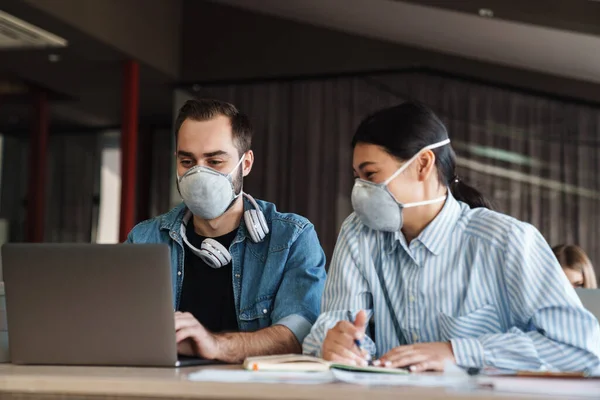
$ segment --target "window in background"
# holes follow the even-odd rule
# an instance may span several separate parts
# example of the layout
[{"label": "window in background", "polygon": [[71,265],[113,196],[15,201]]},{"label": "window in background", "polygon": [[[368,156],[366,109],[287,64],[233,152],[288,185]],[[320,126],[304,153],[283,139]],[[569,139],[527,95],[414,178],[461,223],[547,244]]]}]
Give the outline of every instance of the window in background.
[{"label": "window in background", "polygon": [[108,132],[103,135],[102,141],[101,162],[100,195],[98,221],[97,225],[95,242],[105,244],[118,243],[119,233],[120,198],[121,186],[121,150],[119,144],[120,136],[120,132]]}]

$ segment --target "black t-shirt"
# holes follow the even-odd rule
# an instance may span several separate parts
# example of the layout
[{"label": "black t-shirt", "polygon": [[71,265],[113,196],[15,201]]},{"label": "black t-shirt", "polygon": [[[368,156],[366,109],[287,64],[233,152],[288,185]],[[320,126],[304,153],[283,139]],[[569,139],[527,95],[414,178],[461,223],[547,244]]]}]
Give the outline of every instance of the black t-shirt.
[{"label": "black t-shirt", "polygon": [[[212,268],[190,250],[185,244],[185,253],[184,277],[179,307],[179,311],[191,313],[204,327],[213,332],[224,332],[239,331],[235,306],[232,279],[232,268],[231,263],[218,269]],[[196,248],[200,250],[202,241],[207,238],[198,235],[194,229],[193,222],[191,221],[187,224],[186,235],[189,242]],[[227,234],[213,239],[217,241],[228,249],[235,238],[237,233],[237,229]]]}]

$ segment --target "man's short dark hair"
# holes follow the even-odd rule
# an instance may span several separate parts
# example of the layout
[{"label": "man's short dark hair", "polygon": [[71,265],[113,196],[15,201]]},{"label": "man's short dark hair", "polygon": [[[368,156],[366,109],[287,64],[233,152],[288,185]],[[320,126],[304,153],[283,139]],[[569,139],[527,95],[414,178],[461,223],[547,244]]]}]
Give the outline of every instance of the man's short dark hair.
[{"label": "man's short dark hair", "polygon": [[240,156],[251,149],[251,145],[253,129],[248,117],[242,113],[232,104],[214,99],[193,99],[188,101],[180,108],[175,124],[175,138],[177,143],[179,131],[184,121],[188,119],[195,121],[206,121],[221,116],[229,118],[231,124],[233,141],[235,146],[238,150]]}]

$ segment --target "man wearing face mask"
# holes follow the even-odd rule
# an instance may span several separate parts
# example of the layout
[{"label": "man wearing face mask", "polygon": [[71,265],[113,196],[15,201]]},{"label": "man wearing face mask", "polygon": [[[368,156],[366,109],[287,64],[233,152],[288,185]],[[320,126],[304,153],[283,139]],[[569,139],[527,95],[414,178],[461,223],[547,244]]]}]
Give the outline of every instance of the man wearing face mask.
[{"label": "man wearing face mask", "polygon": [[300,215],[279,213],[273,204],[254,199],[243,191],[243,178],[250,173],[255,158],[251,148],[252,128],[247,117],[230,104],[214,100],[190,100],[180,109],[175,128],[176,135],[177,183],[183,203],[165,214],[137,225],[128,236],[128,243],[167,243],[171,249],[176,336],[179,354],[236,363],[250,356],[301,352],[301,344],[319,314],[321,296],[325,278],[325,257],[312,224]]}]

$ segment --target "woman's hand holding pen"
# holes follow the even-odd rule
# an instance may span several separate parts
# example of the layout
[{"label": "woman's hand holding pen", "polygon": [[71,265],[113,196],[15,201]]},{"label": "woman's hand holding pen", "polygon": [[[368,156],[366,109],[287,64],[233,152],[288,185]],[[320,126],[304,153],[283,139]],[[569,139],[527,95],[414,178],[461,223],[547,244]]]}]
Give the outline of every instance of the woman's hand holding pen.
[{"label": "woman's hand holding pen", "polygon": [[324,359],[332,362],[357,366],[366,366],[369,364],[368,360],[369,356],[368,352],[359,348],[356,343],[362,341],[365,336],[365,330],[368,322],[366,311],[360,311],[357,315],[353,323],[350,321],[339,321],[333,328],[329,330],[323,343],[322,350],[322,354]]},{"label": "woman's hand holding pen", "polygon": [[364,310],[359,312],[353,321],[352,313],[348,312],[348,320],[340,321],[333,328],[328,331],[322,347],[322,354],[324,359],[332,362],[356,366],[364,366],[371,365],[395,368],[407,368],[414,372],[421,372],[430,370],[443,371],[445,360],[455,362],[453,351],[450,343],[421,343],[399,346],[389,351],[378,360],[371,362],[370,354],[362,348],[367,322],[367,315]]}]

